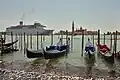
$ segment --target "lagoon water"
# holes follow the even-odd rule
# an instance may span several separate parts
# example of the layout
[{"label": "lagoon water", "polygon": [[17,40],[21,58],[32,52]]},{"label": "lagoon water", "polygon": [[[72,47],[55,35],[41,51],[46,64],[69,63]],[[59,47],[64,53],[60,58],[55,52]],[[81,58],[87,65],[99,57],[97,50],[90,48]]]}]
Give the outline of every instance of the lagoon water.
[{"label": "lagoon water", "polygon": [[[67,58],[65,57],[58,59],[58,63],[56,64],[62,64],[58,66],[64,67],[66,63],[71,65],[72,66],[84,66],[84,61],[82,56],[81,55],[82,50],[81,52],[81,50],[82,46],[81,48],[82,44],[82,36],[74,36],[73,39],[73,47],[72,51],[70,48],[70,53],[69,53]],[[17,48],[20,49],[19,51],[7,54],[3,55],[5,56],[0,56],[0,60],[1,59],[5,61],[8,61],[9,62],[17,60],[30,61],[35,60],[33,59],[28,59],[24,53],[24,46],[22,50],[21,49],[19,42],[17,42]],[[32,50],[37,50],[37,38],[38,37],[34,36],[32,38],[32,49],[30,47],[30,36],[29,39],[29,45],[28,49]],[[44,41],[42,43],[43,47],[49,46],[51,43],[51,36],[44,36],[44,39],[43,37]],[[100,61],[97,57],[97,54],[96,56],[96,65],[97,65],[96,67],[100,69],[107,69],[107,68],[104,64],[104,63]],[[85,44],[86,43],[88,38],[92,39],[90,40],[93,41],[93,36],[89,35],[85,35],[84,42],[84,46]],[[60,36],[56,35],[53,36],[54,40],[53,38],[53,43],[56,44],[59,40]],[[105,41],[108,46],[110,46],[110,35],[107,35],[106,37],[106,41]],[[6,42],[11,42],[11,37],[12,36],[8,35],[6,37]],[[119,51],[120,45],[119,46],[120,41],[118,39],[117,44],[117,51]],[[41,47],[41,36],[39,36],[39,50]],[[22,42],[24,45],[24,39],[22,35]],[[19,40],[21,44],[21,40],[19,36],[17,37]],[[65,41],[67,40],[63,39],[63,43],[67,42]],[[102,43],[104,42],[103,39],[102,38],[101,42]],[[98,42],[96,41],[98,40],[94,40],[94,43]],[[97,36],[94,36],[95,39],[97,39]],[[103,35],[101,35],[101,39],[102,37],[103,38]],[[112,44],[112,46],[114,42],[113,40]],[[15,40],[15,35],[14,38],[13,40]],[[64,38],[67,36],[63,36]],[[71,40],[71,36],[69,36],[70,38]],[[27,40],[26,38],[26,42],[27,44]],[[119,35],[118,38],[120,37]],[[96,46],[95,43],[94,45]],[[119,64],[118,62],[117,64]],[[27,36],[26,37],[27,39]]]}]

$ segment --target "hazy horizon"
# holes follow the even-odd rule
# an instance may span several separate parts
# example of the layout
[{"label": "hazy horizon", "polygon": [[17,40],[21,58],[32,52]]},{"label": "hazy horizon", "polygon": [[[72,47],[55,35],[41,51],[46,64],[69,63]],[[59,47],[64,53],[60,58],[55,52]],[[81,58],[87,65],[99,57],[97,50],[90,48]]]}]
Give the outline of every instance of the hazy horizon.
[{"label": "hazy horizon", "polygon": [[25,24],[33,24],[35,20],[36,21],[39,22],[44,25],[46,25],[48,29],[55,29],[55,31],[64,30],[69,29],[67,30],[71,30],[72,21],[74,20],[75,24],[75,29],[80,27],[81,26],[89,30],[96,30],[100,29],[102,31],[100,32],[113,31],[120,30],[119,25],[120,27],[120,22],[119,24],[120,18],[119,14],[120,12],[119,8],[120,6],[120,1],[118,0],[58,0],[60,1],[54,0],[0,0],[0,6],[1,4],[0,11],[1,9],[0,16],[0,31],[5,31],[6,28],[12,25],[16,25],[20,23],[18,22],[21,20],[23,20]]}]

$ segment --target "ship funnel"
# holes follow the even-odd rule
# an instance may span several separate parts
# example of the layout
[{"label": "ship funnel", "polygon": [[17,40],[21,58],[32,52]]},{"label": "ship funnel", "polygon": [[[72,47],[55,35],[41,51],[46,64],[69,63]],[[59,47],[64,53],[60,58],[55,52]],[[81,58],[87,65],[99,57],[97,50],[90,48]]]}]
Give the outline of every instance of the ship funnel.
[{"label": "ship funnel", "polygon": [[18,24],[23,25],[23,21],[19,21],[21,22]]}]

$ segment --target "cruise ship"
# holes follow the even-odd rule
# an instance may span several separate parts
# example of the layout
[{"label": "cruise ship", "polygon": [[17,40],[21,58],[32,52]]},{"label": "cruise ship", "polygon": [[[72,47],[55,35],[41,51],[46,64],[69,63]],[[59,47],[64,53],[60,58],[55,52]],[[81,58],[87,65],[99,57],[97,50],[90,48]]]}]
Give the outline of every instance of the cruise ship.
[{"label": "cruise ship", "polygon": [[39,24],[41,23],[36,23],[36,22],[32,25],[24,25],[22,20],[21,22],[20,20],[19,25],[13,26],[9,26],[11,27],[6,28],[6,34],[11,34],[11,31],[13,35],[18,34],[16,35],[20,34],[24,34],[25,33],[27,35],[31,35],[29,34],[36,35],[38,31],[38,34],[47,35],[52,34],[54,30],[50,30],[46,29],[45,30],[46,26]]}]

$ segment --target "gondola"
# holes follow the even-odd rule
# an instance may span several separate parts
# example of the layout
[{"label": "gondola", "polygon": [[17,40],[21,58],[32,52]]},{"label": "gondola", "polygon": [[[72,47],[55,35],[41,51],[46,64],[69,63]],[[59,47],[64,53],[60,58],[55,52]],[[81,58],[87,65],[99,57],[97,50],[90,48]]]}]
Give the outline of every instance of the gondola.
[{"label": "gondola", "polygon": [[8,47],[9,47],[16,43],[17,42],[19,41],[17,40],[11,43],[6,43],[2,45]]},{"label": "gondola", "polygon": [[114,62],[114,53],[105,45],[101,45],[104,47],[102,48],[99,46],[98,45],[99,49],[99,53],[101,58],[108,63],[113,64]]},{"label": "gondola", "polygon": [[85,53],[86,55],[90,53],[91,54],[95,54],[95,47],[91,46],[87,46],[89,47],[85,47]]},{"label": "gondola", "polygon": [[84,58],[84,62],[87,67],[90,66],[88,67],[92,67],[94,65],[95,61],[95,55],[96,51],[94,46],[92,45],[88,45],[90,46],[85,46]]},{"label": "gondola", "polygon": [[[100,56],[102,60],[108,68],[108,73],[110,74],[114,74],[115,73],[114,66],[115,63],[114,58],[114,52],[112,52],[112,50],[108,48],[108,46],[104,44],[103,45],[99,44],[98,48]],[[113,49],[113,51],[114,51],[114,50]]]},{"label": "gondola", "polygon": [[47,46],[46,49],[43,49],[44,57],[46,59],[52,59],[62,57],[68,53],[68,48],[67,47],[69,46],[65,45],[60,45],[62,46],[51,46],[48,48]]},{"label": "gondola", "polygon": [[100,51],[99,54],[100,52],[101,58],[102,58],[107,62],[111,64],[112,63],[114,63],[114,54],[111,52],[110,51],[106,53],[104,53]]},{"label": "gondola", "polygon": [[42,49],[38,50],[35,50],[31,51],[26,48],[26,54],[27,58],[34,58],[43,57],[43,54]]},{"label": "gondola", "polygon": [[[12,51],[10,47],[14,44],[19,41],[17,40],[11,43],[2,43],[3,45],[2,46],[5,53],[8,53],[8,52]],[[0,49],[1,49],[1,46],[0,46]],[[0,45],[1,45],[1,44]]]}]

